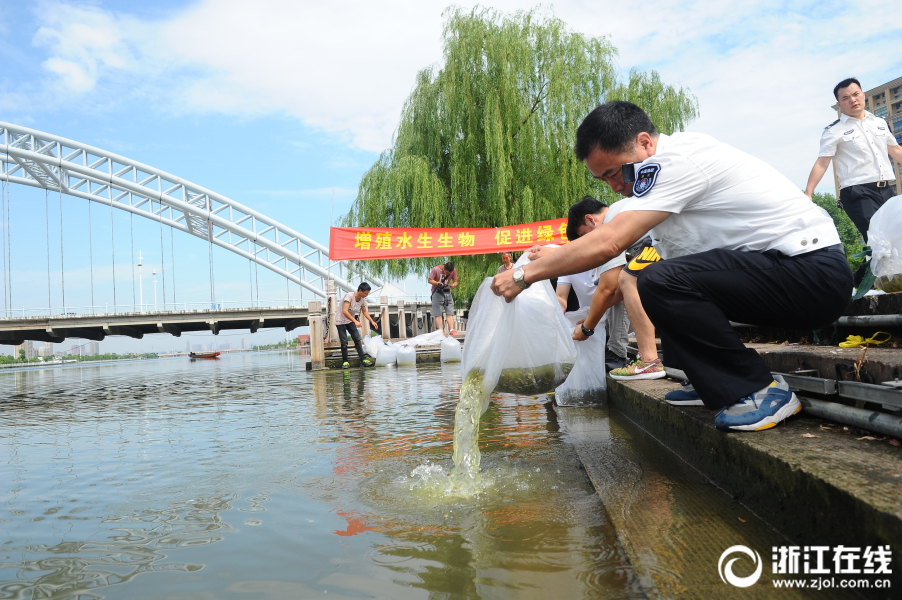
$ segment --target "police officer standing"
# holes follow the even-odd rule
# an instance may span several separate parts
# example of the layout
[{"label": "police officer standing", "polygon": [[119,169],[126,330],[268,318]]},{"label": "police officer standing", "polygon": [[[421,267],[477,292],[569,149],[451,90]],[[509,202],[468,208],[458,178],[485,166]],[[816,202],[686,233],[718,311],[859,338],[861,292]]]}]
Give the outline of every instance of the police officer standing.
[{"label": "police officer standing", "polygon": [[879,207],[894,194],[894,172],[887,155],[902,163],[902,150],[885,121],[865,109],[866,97],[857,78],[847,78],[834,87],[834,94],[842,114],[838,119],[825,128],[821,136],[819,156],[810,173],[804,194],[810,198],[832,160],[835,160],[835,168],[840,187],[840,204],[856,226],[866,242],[870,219]]}]

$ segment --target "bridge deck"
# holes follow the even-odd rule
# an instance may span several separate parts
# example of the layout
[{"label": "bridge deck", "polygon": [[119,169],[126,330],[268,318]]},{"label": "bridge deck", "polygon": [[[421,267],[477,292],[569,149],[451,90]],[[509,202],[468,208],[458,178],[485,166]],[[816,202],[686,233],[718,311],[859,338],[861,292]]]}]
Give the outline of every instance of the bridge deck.
[{"label": "bridge deck", "polygon": [[[19,345],[26,339],[41,342],[61,343],[67,338],[76,338],[100,341],[111,334],[141,339],[145,334],[166,333],[179,337],[182,332],[207,331],[217,334],[222,330],[248,330],[253,333],[262,328],[283,328],[287,331],[309,325],[307,307],[276,307],[266,308],[212,309],[208,310],[84,315],[47,316],[15,318],[0,318],[0,344]],[[409,305],[404,308],[409,314],[426,305]],[[386,306],[391,315],[396,315],[398,310],[396,306]],[[370,308],[378,320],[379,306]]]},{"label": "bridge deck", "polygon": [[179,337],[183,331],[212,331],[215,335],[221,330],[242,329],[254,332],[261,328],[282,327],[289,331],[308,324],[308,309],[304,307],[222,309],[216,310],[180,311],[86,315],[71,315],[51,317],[0,318],[0,344],[20,344],[25,340],[61,343],[67,338],[78,338],[100,341],[109,335],[122,335],[138,339],[149,333],[167,333]]}]

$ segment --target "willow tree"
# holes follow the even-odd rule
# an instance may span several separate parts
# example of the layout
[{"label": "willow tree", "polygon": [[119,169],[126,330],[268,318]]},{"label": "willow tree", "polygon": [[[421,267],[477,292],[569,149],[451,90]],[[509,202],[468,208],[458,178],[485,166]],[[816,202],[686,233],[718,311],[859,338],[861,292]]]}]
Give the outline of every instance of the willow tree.
[{"label": "willow tree", "polygon": [[[609,188],[595,181],[572,151],[576,127],[591,109],[605,100],[624,99],[642,106],[663,133],[679,130],[698,114],[695,98],[686,90],[662,83],[657,73],[632,70],[625,81],[618,81],[615,63],[616,50],[606,38],[588,37],[572,31],[561,20],[532,11],[506,15],[480,7],[468,13],[454,7],[445,13],[443,66],[423,69],[404,107],[392,149],[384,151],[362,179],[356,200],[342,222],[347,226],[378,227],[495,227],[563,217],[572,203],[587,194],[616,201]],[[483,278],[495,272],[500,261],[496,254],[453,257],[461,276],[460,299],[470,299]],[[370,261],[357,266],[376,276],[402,277],[416,271],[425,274],[440,258]]]}]

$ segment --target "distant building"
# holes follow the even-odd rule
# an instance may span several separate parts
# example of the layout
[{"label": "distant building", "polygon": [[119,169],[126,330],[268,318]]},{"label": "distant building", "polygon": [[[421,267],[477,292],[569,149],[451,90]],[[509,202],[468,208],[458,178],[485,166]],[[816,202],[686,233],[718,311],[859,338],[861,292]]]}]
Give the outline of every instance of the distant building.
[{"label": "distant building", "polygon": [[38,348],[38,357],[50,357],[54,355],[54,351],[53,344],[47,341],[44,345]]},{"label": "distant building", "polygon": [[185,351],[186,353],[190,353],[191,351],[191,345],[190,341],[185,340]]},{"label": "distant building", "polygon": [[[902,145],[902,76],[893,80],[866,91],[866,108],[876,116],[885,119],[897,141]],[[902,195],[902,171],[899,164],[890,159],[895,175],[895,195]],[[836,187],[836,196],[839,197],[839,185],[833,170]],[[838,107],[834,105],[834,109],[840,114]]]},{"label": "distant building", "polygon": [[87,355],[95,356],[100,354],[99,342],[93,341],[88,344]]},{"label": "distant building", "polygon": [[243,350],[247,350],[248,346],[247,345],[247,339],[246,337],[242,337],[242,343],[241,347]]},{"label": "distant building", "polygon": [[31,340],[25,340],[22,344],[14,347],[15,357],[18,358],[21,350],[25,350],[25,358],[29,360],[36,357],[37,353]]}]

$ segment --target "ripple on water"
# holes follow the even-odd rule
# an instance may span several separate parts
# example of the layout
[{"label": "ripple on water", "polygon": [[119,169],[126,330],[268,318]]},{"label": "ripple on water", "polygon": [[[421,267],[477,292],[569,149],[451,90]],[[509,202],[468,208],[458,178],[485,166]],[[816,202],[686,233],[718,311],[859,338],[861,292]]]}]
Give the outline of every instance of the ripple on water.
[{"label": "ripple on water", "polygon": [[[358,597],[378,588],[383,596],[489,597],[527,593],[551,597],[631,596],[632,572],[613,542],[601,507],[570,449],[559,439],[551,412],[532,398],[498,396],[481,419],[482,472],[465,487],[450,481],[454,411],[461,382],[459,365],[309,374],[282,356],[231,357],[214,365],[167,361],[0,374],[0,435],[4,474],[0,479],[0,520],[10,537],[0,552],[0,597],[179,596],[189,591],[221,597],[270,582],[272,588]],[[144,579],[136,575],[151,571],[172,571],[171,575]],[[203,567],[203,578],[183,576]]]}]

